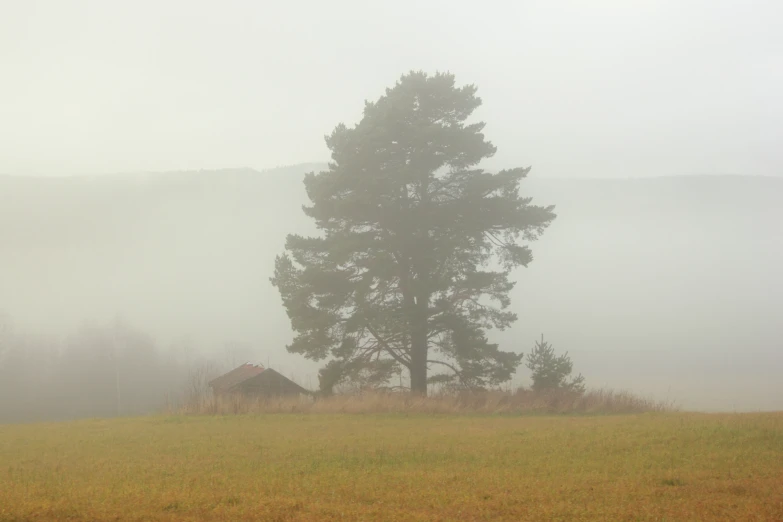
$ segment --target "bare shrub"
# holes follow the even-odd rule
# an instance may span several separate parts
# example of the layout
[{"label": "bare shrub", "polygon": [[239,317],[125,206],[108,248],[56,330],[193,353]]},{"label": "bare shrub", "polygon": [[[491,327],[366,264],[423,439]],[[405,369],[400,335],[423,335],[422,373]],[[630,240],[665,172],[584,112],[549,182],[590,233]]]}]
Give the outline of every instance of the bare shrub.
[{"label": "bare shrub", "polygon": [[198,401],[211,396],[211,390],[209,386],[209,382],[217,377],[221,374],[221,369],[219,365],[212,361],[206,361],[190,369],[188,376],[188,380],[187,401]]},{"label": "bare shrub", "polygon": [[216,361],[205,360],[193,365],[188,369],[183,381],[183,387],[181,391],[167,396],[166,409],[168,413],[185,412],[199,412],[212,414],[217,413],[214,403],[214,399],[209,382],[220,375],[223,369]]}]

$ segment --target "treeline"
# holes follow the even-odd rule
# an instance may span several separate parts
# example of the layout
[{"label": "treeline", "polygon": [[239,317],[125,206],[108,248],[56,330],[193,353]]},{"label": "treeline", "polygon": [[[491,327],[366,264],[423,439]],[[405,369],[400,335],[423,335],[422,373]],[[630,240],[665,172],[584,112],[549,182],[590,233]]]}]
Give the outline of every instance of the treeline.
[{"label": "treeline", "polygon": [[171,401],[182,401],[196,373],[210,367],[216,372],[222,369],[217,363],[195,358],[189,360],[172,350],[161,349],[152,337],[137,328],[121,323],[82,327],[63,339],[45,338],[14,328],[7,317],[0,317],[0,423],[19,422],[54,421],[80,418],[136,415],[160,411]]}]

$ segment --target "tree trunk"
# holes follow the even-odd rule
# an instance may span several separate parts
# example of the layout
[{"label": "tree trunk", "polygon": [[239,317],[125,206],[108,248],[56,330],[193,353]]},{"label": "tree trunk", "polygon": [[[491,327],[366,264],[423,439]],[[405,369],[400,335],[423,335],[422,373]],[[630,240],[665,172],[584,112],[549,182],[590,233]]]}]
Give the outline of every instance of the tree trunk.
[{"label": "tree trunk", "polygon": [[422,349],[416,344],[413,345],[413,349],[410,372],[411,386],[411,392],[416,395],[427,396],[427,377],[426,354],[426,344]]},{"label": "tree trunk", "polygon": [[428,323],[427,319],[428,299],[422,298],[425,296],[419,296],[412,319],[411,358],[410,372],[411,384],[411,392],[416,395],[427,396],[427,367],[428,345]]}]

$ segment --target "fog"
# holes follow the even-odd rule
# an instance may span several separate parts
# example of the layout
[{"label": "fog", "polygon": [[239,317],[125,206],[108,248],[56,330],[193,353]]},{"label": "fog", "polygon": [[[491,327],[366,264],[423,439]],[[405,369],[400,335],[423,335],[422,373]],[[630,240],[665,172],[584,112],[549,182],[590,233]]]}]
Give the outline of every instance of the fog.
[{"label": "fog", "polygon": [[[409,69],[450,70],[461,83],[477,83],[484,104],[477,114],[498,151],[486,169],[533,165],[522,190],[538,204],[556,204],[557,220],[533,247],[534,263],[516,272],[511,308],[520,315],[513,329],[491,334],[506,349],[528,352],[542,332],[558,351],[567,350],[590,386],[626,389],[703,411],[783,410],[781,315],[783,311],[783,147],[783,37],[774,29],[783,12],[776,2],[532,2],[476,4],[395,2],[384,7],[358,2],[309,3],[205,2],[20,2],[4,2],[0,25],[0,305],[27,353],[71,353],[81,371],[62,374],[76,404],[92,393],[80,384],[92,380],[91,365],[78,357],[120,317],[126,335],[145,356],[128,388],[148,392],[129,413],[143,410],[183,383],[185,368],[211,357],[227,366],[247,360],[267,364],[314,390],[318,364],[285,352],[292,335],[278,293],[268,280],[287,233],[312,234],[314,225],[302,214],[304,172],[322,169],[329,155],[322,138],[339,122],[356,123],[365,99],[374,99]],[[8,404],[23,378],[12,381],[0,331],[0,384]],[[112,401],[89,413],[75,409],[67,415],[112,414]],[[512,384],[529,385],[528,375],[521,369]],[[153,361],[158,373],[145,377],[143,368]],[[33,357],[24,370],[35,374]]]},{"label": "fog", "polygon": [[0,173],[52,175],[245,167],[262,168],[328,159],[322,138],[339,122],[357,121],[365,99],[375,99],[402,74],[412,69],[452,71],[460,83],[476,83],[485,102],[478,116],[488,123],[487,132],[499,151],[487,167],[534,165],[536,177],[630,177],[690,174],[780,175],[783,158],[780,142],[783,107],[782,37],[779,30],[783,4],[768,0],[552,1],[489,2],[485,3],[401,0],[381,5],[357,0],[272,2],[184,0],[123,2],[4,0],[0,20],[0,144]]},{"label": "fog", "polygon": [[[527,352],[541,332],[560,350],[568,350],[590,385],[632,390],[659,398],[677,399],[683,407],[707,410],[781,409],[783,396],[780,313],[783,308],[783,244],[779,241],[783,212],[783,178],[701,177],[625,180],[527,180],[522,188],[538,202],[558,202],[558,220],[534,246],[534,263],[514,274],[519,283],[512,293],[512,307],[521,317],[512,329],[492,335],[508,349]],[[98,325],[111,324],[117,316],[154,337],[162,349],[187,346],[189,360],[212,358],[237,364],[246,360],[267,364],[315,389],[317,364],[284,351],[292,337],[279,295],[268,280],[287,233],[311,233],[315,230],[299,208],[306,201],[302,173],[319,168],[316,164],[262,172],[243,170],[54,179],[0,178],[0,239],[4,245],[0,294],[17,327],[58,338],[87,322]],[[528,376],[521,369],[513,384],[529,385]]]}]

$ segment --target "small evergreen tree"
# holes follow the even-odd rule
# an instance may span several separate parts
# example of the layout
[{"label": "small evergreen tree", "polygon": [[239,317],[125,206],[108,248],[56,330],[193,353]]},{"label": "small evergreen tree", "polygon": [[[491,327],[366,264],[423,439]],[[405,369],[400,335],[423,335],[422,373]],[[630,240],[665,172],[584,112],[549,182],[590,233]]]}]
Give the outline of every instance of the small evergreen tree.
[{"label": "small evergreen tree", "polygon": [[532,389],[536,391],[556,389],[561,389],[581,393],[585,391],[584,377],[580,374],[569,381],[567,380],[573,370],[573,364],[567,352],[560,356],[556,356],[552,345],[546,342],[542,334],[540,342],[536,341],[535,346],[527,358],[526,367],[532,371]]}]

